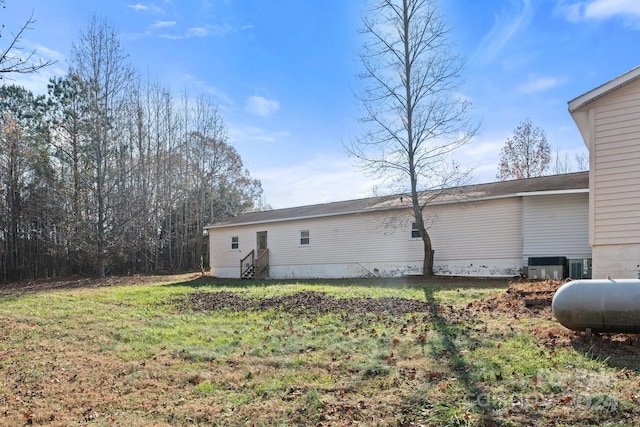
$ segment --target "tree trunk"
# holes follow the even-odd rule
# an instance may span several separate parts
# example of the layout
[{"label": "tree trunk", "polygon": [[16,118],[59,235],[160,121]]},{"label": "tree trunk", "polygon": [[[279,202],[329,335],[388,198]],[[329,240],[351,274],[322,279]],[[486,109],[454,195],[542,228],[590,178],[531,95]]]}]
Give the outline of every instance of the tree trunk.
[{"label": "tree trunk", "polygon": [[435,250],[431,249],[431,244],[429,240],[429,244],[425,243],[424,248],[423,272],[424,278],[431,278],[434,276],[433,269],[433,263]]}]

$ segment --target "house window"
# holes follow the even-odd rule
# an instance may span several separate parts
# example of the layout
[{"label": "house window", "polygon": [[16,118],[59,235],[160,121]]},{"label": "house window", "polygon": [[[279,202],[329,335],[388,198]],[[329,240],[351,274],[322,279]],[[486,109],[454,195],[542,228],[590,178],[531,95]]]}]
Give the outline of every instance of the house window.
[{"label": "house window", "polygon": [[304,231],[300,231],[300,245],[309,245],[310,243],[310,239],[309,230],[302,230]]},{"label": "house window", "polygon": [[239,248],[239,237],[237,236],[232,236],[231,239],[231,244],[230,246],[231,250],[238,250]]},{"label": "house window", "polygon": [[421,237],[420,234],[417,224],[417,222],[413,222],[411,225],[411,237],[412,239],[416,239]]}]

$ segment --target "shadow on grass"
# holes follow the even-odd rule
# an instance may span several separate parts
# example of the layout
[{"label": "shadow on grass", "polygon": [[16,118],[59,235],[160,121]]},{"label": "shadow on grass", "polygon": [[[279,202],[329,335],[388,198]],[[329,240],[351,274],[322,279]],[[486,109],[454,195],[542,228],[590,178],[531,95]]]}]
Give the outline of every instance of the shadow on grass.
[{"label": "shadow on grass", "polygon": [[[434,296],[434,291],[430,288],[425,288],[424,292],[426,302],[432,306],[432,319],[435,330],[439,333],[442,348],[446,349],[445,354],[448,358],[452,371],[459,382],[464,388],[466,397],[473,403],[479,416],[476,425],[485,426],[497,426],[501,424],[493,418],[490,403],[485,399],[486,395],[484,391],[479,387],[470,375],[469,364],[465,359],[463,353],[454,340],[457,337],[467,335],[463,329],[455,325],[446,318],[439,303]],[[496,281],[492,281],[494,288]]]},{"label": "shadow on grass", "polygon": [[614,368],[633,371],[637,374],[640,373],[640,335],[636,334],[594,334],[591,338],[581,335],[572,339],[571,344],[574,349],[588,358],[605,363],[609,366]]},{"label": "shadow on grass", "polygon": [[[456,342],[464,341],[464,345],[474,346],[474,341],[462,325],[458,325],[448,319],[435,294],[439,291],[448,289],[465,288],[484,289],[507,288],[509,283],[508,279],[487,279],[452,277],[438,277],[427,279],[420,277],[410,277],[386,279],[377,278],[296,280],[253,280],[223,279],[204,276],[192,280],[164,285],[165,286],[187,286],[195,289],[238,288],[247,288],[302,284],[306,285],[333,286],[403,289],[410,288],[419,289],[424,293],[425,301],[429,306],[431,327],[438,335],[437,349],[432,356],[440,359],[446,358],[453,374],[462,386],[466,397],[474,406],[474,424],[484,426],[497,426],[502,424],[494,419],[491,404],[487,401],[485,391],[481,389],[473,378],[469,368],[471,364],[465,358],[462,350]],[[431,407],[435,402],[426,402],[419,391],[413,400],[414,402],[406,415],[410,417],[405,421],[412,422],[423,416],[419,410]],[[444,405],[456,405],[456,402],[439,402]]]},{"label": "shadow on grass", "polygon": [[[432,327],[439,337],[438,351],[431,356],[438,358],[447,358],[453,374],[464,389],[466,398],[475,406],[476,425],[487,426],[497,426],[501,424],[493,418],[491,404],[487,401],[485,391],[480,388],[471,376],[469,365],[456,341],[456,337],[465,340],[465,345],[473,346],[475,344],[463,326],[454,324],[448,319],[435,295],[439,291],[448,289],[465,288],[484,289],[507,288],[509,283],[508,279],[486,279],[455,277],[438,277],[427,279],[420,277],[410,277],[385,279],[377,278],[297,280],[252,280],[222,279],[210,277],[201,277],[193,280],[170,284],[164,286],[187,286],[197,289],[268,287],[277,285],[298,284],[325,286],[329,285],[334,286],[402,289],[407,288],[419,289],[424,293],[425,301],[430,307]],[[435,402],[426,402],[420,394],[415,395],[415,407],[410,412],[408,422],[413,422],[412,418],[420,418],[420,407],[428,407]],[[445,405],[456,403],[454,402],[440,402]]]}]

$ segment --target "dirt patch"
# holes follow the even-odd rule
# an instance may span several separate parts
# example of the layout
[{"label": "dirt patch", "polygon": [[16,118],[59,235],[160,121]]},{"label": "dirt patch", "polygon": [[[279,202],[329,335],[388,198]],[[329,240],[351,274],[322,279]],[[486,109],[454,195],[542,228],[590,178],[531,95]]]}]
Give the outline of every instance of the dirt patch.
[{"label": "dirt patch", "polygon": [[496,312],[507,314],[516,318],[523,317],[552,318],[551,304],[553,296],[559,287],[561,287],[565,282],[557,280],[533,282],[514,282],[510,283],[506,291],[498,295],[468,304],[467,309],[473,311],[478,311],[483,312],[487,311]]},{"label": "dirt patch", "polygon": [[234,292],[220,291],[218,292],[196,292],[189,295],[186,302],[180,304],[181,309],[192,309],[196,311],[213,311],[225,309],[240,311],[251,309],[261,311],[273,309],[277,309],[296,314],[314,314],[314,315],[348,311],[354,312],[393,315],[401,315],[418,312],[430,312],[433,308],[432,304],[411,299],[389,297],[385,298],[366,298],[348,299],[338,298],[319,292],[309,291],[255,300],[244,297]]},{"label": "dirt patch", "polygon": [[606,360],[609,365],[619,368],[640,371],[640,334],[595,334],[589,338],[583,331],[573,331],[555,322],[551,307],[552,298],[555,293],[565,282],[557,281],[523,282],[511,282],[504,293],[474,302],[468,304],[466,316],[478,315],[484,313],[494,313],[505,314],[516,319],[541,319],[555,323],[539,324],[529,329],[540,341],[543,346],[552,351],[559,348],[572,348],[595,359]]}]

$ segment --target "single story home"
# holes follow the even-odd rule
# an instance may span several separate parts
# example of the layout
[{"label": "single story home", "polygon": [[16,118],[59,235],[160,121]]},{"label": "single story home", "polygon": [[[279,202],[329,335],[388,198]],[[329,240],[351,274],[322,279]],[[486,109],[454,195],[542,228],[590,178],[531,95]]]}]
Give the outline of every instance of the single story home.
[{"label": "single story home", "polygon": [[[640,119],[640,67],[637,67],[570,101],[567,105],[589,151],[589,172],[584,172],[461,187],[427,208],[427,224],[435,250],[434,273],[444,275],[497,276],[515,276],[526,270],[530,278],[554,277],[560,274],[571,276],[633,278],[640,277]],[[393,276],[422,273],[422,247],[407,198],[396,195],[244,214],[225,222],[208,226],[211,274],[220,277],[333,278],[368,276]],[[567,260],[568,271],[560,272],[555,268]]]},{"label": "single story home", "polygon": [[[277,279],[296,278],[342,278],[372,276],[389,277],[422,273],[423,245],[411,212],[411,204],[406,196],[394,195],[248,213],[206,227],[209,233],[211,275],[223,278],[242,278],[265,277]],[[538,278],[553,277],[561,278],[571,272],[556,269],[560,259],[573,263],[576,274],[587,275],[592,252],[589,243],[589,172],[574,173],[459,187],[439,198],[425,209],[426,219],[434,250],[434,273],[441,275],[509,277],[521,275],[529,269],[529,276]],[[528,266],[530,259],[536,261],[534,265]]]},{"label": "single story home", "polygon": [[615,278],[638,278],[640,273],[640,67],[637,67],[569,102],[569,111],[577,125],[588,149],[590,166],[589,185],[591,196],[589,204],[589,240],[593,253],[593,278],[602,279],[609,276]]}]

